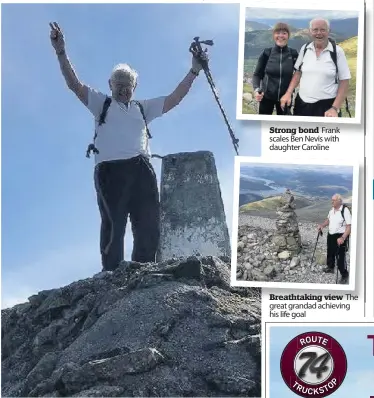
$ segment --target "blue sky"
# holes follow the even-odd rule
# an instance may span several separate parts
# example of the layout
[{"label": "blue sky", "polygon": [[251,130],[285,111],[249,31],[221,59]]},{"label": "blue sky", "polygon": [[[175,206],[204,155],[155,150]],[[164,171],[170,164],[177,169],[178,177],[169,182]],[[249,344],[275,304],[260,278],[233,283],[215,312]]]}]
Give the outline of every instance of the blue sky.
[{"label": "blue sky", "polygon": [[[49,21],[57,21],[65,33],[67,51],[78,75],[83,82],[105,92],[112,67],[121,62],[127,62],[139,72],[139,83],[135,97],[141,99],[170,94],[190,69],[191,57],[188,48],[194,36],[215,40],[215,45],[210,49],[211,69],[224,107],[240,142],[240,154],[244,156],[260,156],[260,123],[235,121],[236,99],[239,4],[121,4],[113,5],[91,4],[14,4],[2,4],[2,280],[2,308],[26,301],[28,296],[41,290],[59,287],[75,280],[88,277],[101,270],[99,250],[99,218],[92,178],[93,160],[85,159],[85,150],[93,135],[93,121],[89,112],[65,86],[58,64],[49,40]],[[186,99],[175,110],[150,124],[152,152],[162,155],[186,151],[211,150],[215,156],[227,216],[228,226],[231,231],[234,150],[228,132],[204,75],[200,75]],[[126,258],[131,254],[132,237],[127,229]],[[155,159],[154,164],[159,179],[161,162]]]},{"label": "blue sky", "polygon": [[288,342],[298,335],[305,332],[312,331],[322,332],[328,334],[334,338],[340,343],[346,354],[347,358],[348,368],[347,375],[341,387],[334,393],[328,396],[332,398],[346,398],[351,397],[368,398],[374,395],[374,366],[373,345],[372,340],[367,339],[367,335],[374,335],[374,324],[370,326],[360,327],[359,326],[313,327],[302,327],[294,326],[280,327],[272,326],[270,329],[270,398],[286,398],[299,397],[286,386],[283,380],[279,369],[280,365],[280,359],[283,351]]}]

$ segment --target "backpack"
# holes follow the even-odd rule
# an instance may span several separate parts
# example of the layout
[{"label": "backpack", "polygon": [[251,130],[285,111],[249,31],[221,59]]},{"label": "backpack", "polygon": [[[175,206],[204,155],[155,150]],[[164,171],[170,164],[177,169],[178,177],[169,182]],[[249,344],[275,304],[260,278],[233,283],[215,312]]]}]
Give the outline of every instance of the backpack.
[{"label": "backpack", "polygon": [[[335,84],[338,84],[339,81],[338,76],[339,69],[338,71],[337,56],[336,45],[336,41],[330,38],[329,37],[329,41],[332,45],[333,49],[333,51],[329,51],[330,53],[331,58],[335,66],[336,70],[335,80]],[[305,55],[308,48],[307,47],[313,42],[309,42],[307,43],[306,43],[304,48],[302,61],[298,69],[301,73],[301,69],[303,64],[303,60]],[[349,105],[347,97],[345,99],[346,106],[346,110],[350,118],[351,118],[351,114],[349,109]]]},{"label": "backpack", "polygon": [[[107,113],[112,101],[111,97],[107,96],[104,102],[102,110],[98,120],[98,126],[101,126],[105,121]],[[96,154],[100,154],[98,150],[95,146],[95,141],[97,137],[97,129],[95,129],[95,132],[92,143],[88,145],[86,153],[86,157],[90,159],[90,155],[91,151]],[[147,122],[145,116],[144,109],[142,105],[139,101],[134,100],[133,102],[138,106],[142,116],[145,126],[148,138],[151,139],[152,137],[149,130]]]},{"label": "backpack", "polygon": [[[347,205],[348,204],[343,204],[341,212],[341,214],[343,221],[343,225],[345,221],[344,211],[346,207],[348,209],[350,213],[352,213],[351,210],[351,206]],[[350,238],[349,234],[345,241],[346,245],[346,251],[350,250],[349,249],[349,236]]]}]

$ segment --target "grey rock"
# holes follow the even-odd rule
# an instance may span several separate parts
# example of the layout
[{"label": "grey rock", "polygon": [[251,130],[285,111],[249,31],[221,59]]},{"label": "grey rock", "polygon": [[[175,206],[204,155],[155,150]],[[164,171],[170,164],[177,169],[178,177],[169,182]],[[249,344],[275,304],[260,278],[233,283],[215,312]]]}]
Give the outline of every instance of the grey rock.
[{"label": "grey rock", "polygon": [[288,251],[283,251],[279,253],[278,256],[279,259],[284,260],[288,259],[291,255],[292,254]]},{"label": "grey rock", "polygon": [[300,258],[296,256],[297,257],[293,257],[290,264],[290,269],[292,269],[296,267],[300,264]]},{"label": "grey rock", "polygon": [[276,275],[276,272],[275,267],[271,266],[267,266],[264,270],[264,274],[268,277],[271,278]]},{"label": "grey rock", "polygon": [[[261,216],[254,216],[247,213],[239,213],[238,241],[243,242],[244,246],[243,252],[237,252],[237,269],[243,275],[245,270],[249,272],[246,275],[249,281],[274,282],[310,283],[327,284],[336,284],[336,274],[327,274],[323,272],[326,262],[326,239],[320,239],[312,262],[313,253],[316,241],[316,225],[310,222],[302,221],[298,221],[298,226],[300,237],[299,241],[303,242],[300,248],[301,252],[297,254],[291,250],[283,250],[289,252],[285,259],[278,258],[279,248],[274,243],[282,243],[288,238],[280,237],[276,217],[271,219]],[[347,253],[347,263],[349,267],[350,253]],[[242,238],[245,236],[248,238],[245,244]],[[243,280],[243,276],[238,276],[237,280]],[[261,242],[257,246],[252,244],[256,242]],[[292,236],[289,243],[294,243]],[[248,270],[248,263],[253,267]],[[275,273],[269,271],[274,267]]]},{"label": "grey rock", "polygon": [[259,346],[261,327],[261,299],[260,288],[230,288],[230,265],[219,258],[194,256],[177,260],[146,264],[128,263],[107,276],[85,279],[61,288],[32,296],[29,303],[2,311],[2,396],[54,397],[65,396],[241,396],[258,397],[261,393],[261,356]]}]

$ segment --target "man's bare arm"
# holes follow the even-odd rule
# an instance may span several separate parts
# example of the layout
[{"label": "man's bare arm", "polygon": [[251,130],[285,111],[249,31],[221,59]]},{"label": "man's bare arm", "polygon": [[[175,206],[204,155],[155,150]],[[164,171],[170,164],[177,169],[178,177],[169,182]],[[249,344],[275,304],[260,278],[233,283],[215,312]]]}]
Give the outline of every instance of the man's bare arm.
[{"label": "man's bare arm", "polygon": [[282,97],[280,100],[280,104],[283,109],[286,104],[289,106],[291,105],[292,94],[294,90],[299,84],[301,76],[301,72],[300,71],[296,71],[293,76],[286,92]]},{"label": "man's bare arm", "polygon": [[339,83],[337,95],[333,104],[334,107],[338,109],[340,109],[347,96],[349,88],[349,80],[347,79],[348,80],[343,80],[339,81]]},{"label": "man's bare arm", "polygon": [[342,236],[342,237],[345,241],[350,234],[351,232],[351,225],[347,225],[345,229],[345,231],[343,235]]},{"label": "man's bare arm", "polygon": [[176,88],[171,94],[166,97],[163,109],[163,113],[167,113],[172,109],[179,104],[189,91],[193,83],[197,76],[197,75],[190,71],[179,84]]},{"label": "man's bare arm", "polygon": [[287,93],[292,94],[296,87],[299,85],[301,77],[301,72],[296,70],[292,78],[288,88],[287,91]]},{"label": "man's bare arm", "polygon": [[80,82],[67,55],[65,49],[57,54],[58,59],[60,66],[61,71],[69,89],[74,92],[84,105],[88,106],[88,90],[87,86]]},{"label": "man's bare arm", "polygon": [[51,43],[57,55],[61,70],[64,77],[67,85],[70,90],[72,90],[83,103],[84,105],[88,106],[88,87],[81,83],[78,78],[70,62],[66,53],[65,42],[63,33],[57,22],[52,22],[54,23],[49,23],[51,30],[50,35]]},{"label": "man's bare arm", "polygon": [[319,225],[319,229],[321,229],[321,230],[327,226],[329,225],[329,220],[327,217],[323,223]]}]

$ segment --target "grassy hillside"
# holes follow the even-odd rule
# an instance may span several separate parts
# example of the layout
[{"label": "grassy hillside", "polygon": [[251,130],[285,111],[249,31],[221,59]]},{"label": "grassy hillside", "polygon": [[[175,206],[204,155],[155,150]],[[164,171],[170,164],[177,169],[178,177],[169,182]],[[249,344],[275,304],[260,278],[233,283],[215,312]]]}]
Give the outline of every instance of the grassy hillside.
[{"label": "grassy hillside", "polygon": [[[295,211],[298,217],[299,221],[303,221],[317,223],[321,223],[326,217],[331,208],[331,202],[329,199],[316,201],[294,194],[296,207]],[[245,204],[239,207],[239,214],[263,217],[274,219],[277,217],[276,211],[280,203],[280,195],[271,197]],[[351,205],[352,201],[352,192],[341,193],[339,189],[337,192],[342,194],[344,203]]]},{"label": "grassy hillside", "polygon": [[[345,53],[351,73],[351,77],[349,85],[349,90],[348,99],[350,107],[350,111],[353,118],[355,114],[355,107],[356,85],[357,59],[358,36],[356,36],[342,42],[338,43],[343,49]],[[344,106],[343,116],[348,117]]]},{"label": "grassy hillside", "polygon": [[[276,196],[263,199],[262,200],[246,204],[241,206],[239,210],[241,212],[250,212],[265,211],[269,211],[274,213],[280,205],[281,196]],[[306,198],[299,196],[295,196],[295,202],[296,208],[302,208],[310,205],[314,202]]]}]

